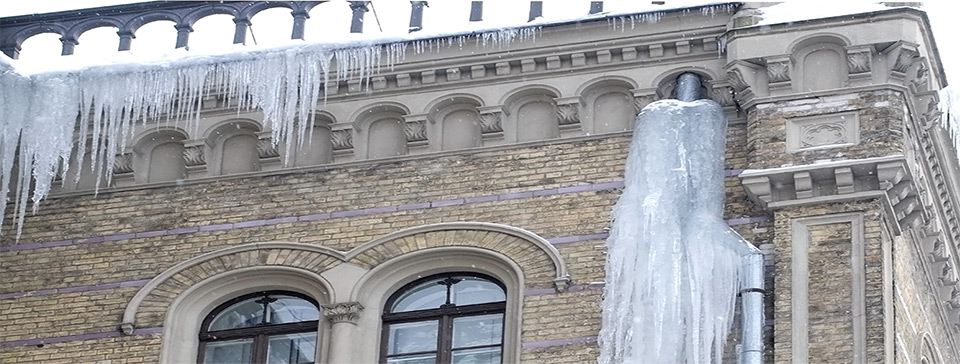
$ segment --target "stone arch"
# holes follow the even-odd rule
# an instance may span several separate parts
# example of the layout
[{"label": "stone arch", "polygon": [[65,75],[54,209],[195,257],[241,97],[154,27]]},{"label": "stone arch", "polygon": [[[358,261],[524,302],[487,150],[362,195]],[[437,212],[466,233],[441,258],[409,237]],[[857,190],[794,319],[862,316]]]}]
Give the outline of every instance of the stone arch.
[{"label": "stone arch", "polygon": [[471,247],[493,252],[499,252],[514,262],[522,271],[527,283],[527,288],[538,288],[553,287],[559,291],[564,291],[570,280],[565,262],[555,247],[541,237],[526,230],[501,224],[474,222],[456,222],[426,225],[407,229],[387,235],[364,244],[352,250],[345,255],[346,261],[364,268],[371,269],[400,256],[424,249],[446,247]]},{"label": "stone arch", "polygon": [[[548,286],[552,283],[561,291],[569,280],[564,262],[554,247],[540,237],[526,230],[499,224],[472,222],[457,222],[421,226],[392,233],[355,248],[345,256],[349,262],[371,268],[355,283],[350,299],[361,304],[375,313],[362,315],[357,323],[358,329],[375,334],[361,336],[361,347],[376,347],[380,341],[381,324],[380,315],[389,296],[398,289],[420,277],[442,273],[469,272],[486,274],[500,281],[506,288],[506,317],[511,318],[504,321],[503,362],[519,362],[521,349],[522,303],[525,289]],[[377,362],[377,352],[359,352],[352,359],[357,362]]]},{"label": "stone arch", "polygon": [[192,27],[199,19],[212,15],[224,14],[232,16],[236,18],[240,15],[240,11],[236,8],[232,6],[220,4],[213,4],[215,5],[206,6],[196,10],[184,16],[180,23],[177,25],[187,25]]},{"label": "stone arch", "polygon": [[297,8],[292,2],[286,1],[272,1],[270,2],[253,2],[240,10],[238,17],[245,19],[250,19],[258,13],[262,11],[274,8],[286,8],[292,11],[298,10]]},{"label": "stone arch", "polygon": [[578,91],[582,101],[580,119],[585,131],[589,133],[600,133],[632,130],[637,113],[631,90],[637,87],[631,80],[618,77],[604,77],[584,84]]},{"label": "stone arch", "polygon": [[518,142],[551,139],[559,136],[559,118],[557,110],[556,98],[560,97],[560,92],[553,87],[542,85],[530,85],[518,89],[510,93],[503,100],[503,107],[505,119],[503,125],[505,139],[509,142]]},{"label": "stone arch", "polygon": [[[943,361],[939,348],[932,337],[927,331],[922,334],[920,345],[920,350],[921,354],[919,359],[920,363],[933,364],[941,364]],[[923,362],[925,358],[927,362]]]},{"label": "stone arch", "polygon": [[118,31],[123,29],[124,24],[116,19],[108,17],[94,17],[76,24],[65,32],[64,37],[70,39],[78,40],[81,34],[89,30],[100,27],[115,27]]},{"label": "stone arch", "polygon": [[477,96],[466,94],[451,94],[433,101],[423,110],[430,122],[428,130],[428,139],[432,141],[433,150],[451,150],[482,146],[482,130],[478,107],[484,106],[482,100]]},{"label": "stone arch", "polygon": [[[291,161],[292,165],[297,167],[319,165],[329,163],[333,161],[332,125],[336,124],[336,119],[331,113],[324,111],[318,111],[311,115],[311,119],[307,120],[307,127],[305,135],[300,135],[300,129],[295,127],[296,140],[289,150],[293,153]],[[282,149],[284,154],[288,149],[284,146]]]},{"label": "stone arch", "polygon": [[124,24],[123,30],[127,30],[134,33],[141,27],[146,24],[157,21],[161,21],[165,20],[174,22],[174,24],[178,24],[182,22],[181,18],[177,13],[166,11],[152,11],[139,16],[135,17]]},{"label": "stone arch", "polygon": [[68,31],[63,27],[57,24],[49,24],[39,24],[25,28],[5,39],[3,43],[4,45],[11,44],[15,44],[18,48],[22,45],[24,41],[33,36],[44,33],[54,33],[60,35],[62,38]]},{"label": "stone arch", "polygon": [[[816,34],[794,42],[789,50],[792,62],[791,69],[792,73],[791,78],[794,91],[800,92],[817,91],[844,87],[848,81],[848,67],[845,47],[850,43],[847,39],[835,34]],[[807,72],[808,69],[816,69],[816,72]]]},{"label": "stone arch", "polygon": [[310,272],[310,276],[323,283],[329,302],[335,302],[334,292],[327,281],[320,277],[318,273],[339,265],[343,260],[343,253],[321,246],[300,243],[280,242],[243,244],[215,251],[192,258],[173,266],[155,277],[142,287],[126,306],[121,324],[125,333],[137,327],[149,327],[162,326],[168,315],[168,310],[177,298],[209,279],[233,272],[241,272],[247,269],[266,269],[282,267]]},{"label": "stone arch", "polygon": [[676,80],[679,75],[685,73],[694,73],[701,77],[701,98],[709,98],[710,92],[708,85],[718,78],[712,70],[706,68],[694,66],[686,66],[669,70],[655,77],[651,86],[656,88],[657,98],[659,99],[672,98],[674,89],[676,85]]},{"label": "stone arch", "polygon": [[259,139],[257,135],[261,130],[261,124],[255,120],[246,118],[238,118],[225,120],[217,123],[208,128],[203,134],[208,152],[207,163],[210,171],[215,175],[249,172],[260,170],[259,152],[258,147]]},{"label": "stone arch", "polygon": [[407,139],[405,128],[404,116],[409,115],[409,109],[402,104],[391,102],[383,102],[360,109],[352,115],[354,130],[358,134],[360,142],[355,144],[358,154],[366,158],[377,158],[397,156],[407,154]]}]

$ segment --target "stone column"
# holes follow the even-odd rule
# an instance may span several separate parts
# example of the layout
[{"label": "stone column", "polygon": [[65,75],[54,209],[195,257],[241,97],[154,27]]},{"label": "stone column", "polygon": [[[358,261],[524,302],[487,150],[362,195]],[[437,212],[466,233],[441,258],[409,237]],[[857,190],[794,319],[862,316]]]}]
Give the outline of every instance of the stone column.
[{"label": "stone column", "polygon": [[291,39],[298,39],[302,40],[305,39],[305,21],[309,19],[309,15],[307,11],[303,10],[298,10],[291,13],[294,19],[292,32]]},{"label": "stone column", "polygon": [[176,48],[184,48],[188,46],[189,36],[192,31],[193,31],[192,26],[185,24],[179,24],[174,27],[177,29],[177,35]]},{"label": "stone column", "polygon": [[70,55],[74,54],[75,46],[79,44],[77,39],[70,37],[66,37],[59,38],[62,43],[62,51],[61,55]]},{"label": "stone column", "polygon": [[363,310],[362,304],[356,302],[345,302],[341,303],[329,304],[322,305],[324,317],[331,323],[331,330],[328,363],[349,363],[354,362],[352,355],[355,345],[354,334],[357,328],[356,324]]},{"label": "stone column", "polygon": [[245,44],[246,36],[251,23],[250,19],[246,18],[235,18],[233,20],[235,24],[235,32],[234,37],[233,44]]},{"label": "stone column", "polygon": [[352,11],[352,19],[351,24],[350,33],[362,33],[365,13],[369,10],[367,1],[350,1],[349,5]]},{"label": "stone column", "polygon": [[118,51],[129,51],[132,45],[132,41],[135,37],[133,32],[129,30],[118,31],[119,40],[119,44]]}]

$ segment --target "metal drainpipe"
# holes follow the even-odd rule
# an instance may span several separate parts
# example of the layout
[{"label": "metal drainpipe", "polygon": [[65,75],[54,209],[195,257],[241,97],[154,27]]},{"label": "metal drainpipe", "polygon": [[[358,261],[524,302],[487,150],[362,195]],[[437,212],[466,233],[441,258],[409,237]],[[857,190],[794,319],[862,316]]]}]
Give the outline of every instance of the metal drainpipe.
[{"label": "metal drainpipe", "polygon": [[741,285],[740,292],[742,308],[742,337],[739,363],[744,364],[762,364],[763,356],[764,293],[764,258],[761,252],[753,245],[747,244],[751,252],[741,257]]},{"label": "metal drainpipe", "polygon": [[[762,364],[763,356],[763,332],[764,316],[763,301],[765,292],[764,287],[764,258],[760,250],[745,240],[736,232],[730,229],[748,252],[741,256],[740,288],[741,306],[741,322],[742,336],[739,361],[740,364]],[[697,74],[686,72],[678,75],[674,92],[676,99],[687,102],[692,102],[700,98],[702,80]]]}]

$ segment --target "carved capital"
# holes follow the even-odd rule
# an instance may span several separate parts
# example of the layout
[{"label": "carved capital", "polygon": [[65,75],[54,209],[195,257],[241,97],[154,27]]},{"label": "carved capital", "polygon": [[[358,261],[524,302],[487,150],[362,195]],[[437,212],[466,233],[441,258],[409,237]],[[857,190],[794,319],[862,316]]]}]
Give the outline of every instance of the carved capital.
[{"label": "carved capital", "polygon": [[502,106],[489,106],[478,108],[481,124],[481,130],[483,134],[501,133],[503,131],[502,126],[502,116],[504,113]]},{"label": "carved capital", "polygon": [[580,123],[579,108],[582,103],[580,97],[570,97],[568,98],[561,98],[555,99],[557,106],[557,114],[560,125],[571,125]]},{"label": "carved capital", "polygon": [[634,99],[635,113],[639,114],[642,109],[651,103],[657,100],[657,90],[652,88],[648,89],[635,89],[631,90]]},{"label": "carved capital", "polygon": [[187,145],[184,149],[184,157],[185,163],[187,167],[201,165],[206,164],[204,152],[205,146],[203,143],[196,143],[198,144]]},{"label": "carved capital", "polygon": [[122,154],[116,155],[113,168],[113,174],[118,175],[133,172],[133,153],[124,153]]},{"label": "carved capital", "polygon": [[343,323],[348,323],[355,324],[363,310],[363,306],[357,302],[345,302],[341,303],[329,304],[322,305],[324,317],[328,319],[332,324]]},{"label": "carved capital", "polygon": [[279,152],[276,145],[273,142],[272,135],[271,137],[270,132],[261,132],[258,136],[258,142],[257,146],[259,158],[263,159],[268,158],[277,157],[279,156]]},{"label": "carved capital", "polygon": [[919,49],[918,45],[900,41],[882,51],[888,55],[888,64],[892,64],[890,71],[893,76],[904,77],[907,71],[917,57],[919,57]]},{"label": "carved capital", "polygon": [[788,82],[791,80],[790,69],[791,65],[789,56],[782,56],[778,57],[766,58],[766,68],[768,79],[771,84]]},{"label": "carved capital", "polygon": [[404,116],[404,131],[408,142],[419,142],[427,140],[427,115],[410,115]]},{"label": "carved capital", "polygon": [[352,129],[342,129],[340,130],[333,130],[331,134],[331,139],[333,146],[333,150],[344,150],[353,148]]},{"label": "carved capital", "polygon": [[872,66],[872,51],[867,47],[847,48],[847,55],[846,59],[848,67],[848,72],[850,75],[854,75],[871,72]]}]

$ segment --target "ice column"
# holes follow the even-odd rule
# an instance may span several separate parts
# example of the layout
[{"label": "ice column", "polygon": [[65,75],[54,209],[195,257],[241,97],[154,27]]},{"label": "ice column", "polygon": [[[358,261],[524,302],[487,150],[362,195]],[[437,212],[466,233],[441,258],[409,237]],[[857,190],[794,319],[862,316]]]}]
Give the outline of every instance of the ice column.
[{"label": "ice column", "polygon": [[722,218],[724,199],[724,162],[726,121],[719,105],[709,100],[696,100],[700,90],[699,78],[678,78],[677,97],[688,101],[663,100],[652,103],[643,109],[638,117],[626,165],[625,188],[613,212],[614,222],[607,242],[608,256],[600,341],[600,363],[720,363],[723,347],[734,316],[741,256],[750,252],[749,244],[727,226]]}]

